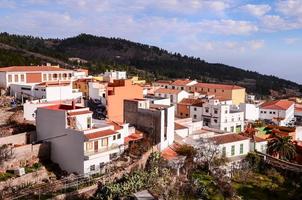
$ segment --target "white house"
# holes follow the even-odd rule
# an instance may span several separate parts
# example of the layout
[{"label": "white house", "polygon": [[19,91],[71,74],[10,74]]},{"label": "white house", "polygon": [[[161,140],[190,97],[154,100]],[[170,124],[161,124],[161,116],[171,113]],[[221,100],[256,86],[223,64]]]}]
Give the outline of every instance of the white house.
[{"label": "white house", "polygon": [[0,68],[0,87],[7,89],[11,84],[38,84],[44,82],[58,81],[62,81],[71,80],[74,71],[61,68],[58,66],[11,66],[9,67]]},{"label": "white house", "polygon": [[51,160],[54,162],[59,164],[62,169],[68,172],[75,172],[80,174],[95,173],[100,172],[104,164],[115,158],[124,151],[124,145],[125,139],[129,134],[128,124],[118,124],[111,122],[103,121],[103,124],[94,125],[92,119],[92,113],[88,108],[78,107],[74,103],[71,105],[58,104],[50,106],[38,108],[36,120],[37,128],[37,137],[38,141],[49,141],[51,144]]},{"label": "white house", "polygon": [[204,124],[204,126],[208,126],[208,127],[217,129],[222,130],[226,132],[241,132],[244,128],[244,113],[237,110],[233,110],[232,107],[228,101],[224,102],[221,102],[217,99],[210,99],[209,101],[205,103],[200,106],[191,106],[190,109],[190,116],[193,120],[194,121],[198,121],[202,120]]},{"label": "white house", "polygon": [[248,121],[254,121],[259,120],[260,110],[258,105],[254,104],[244,103],[240,103],[239,108],[240,111],[244,112],[244,119]]},{"label": "white house", "polygon": [[112,70],[110,71],[106,71],[103,76],[104,81],[113,82],[113,80],[126,79],[127,79],[126,71],[116,71]]},{"label": "white house", "polygon": [[259,118],[263,120],[267,120],[275,122],[277,125],[282,126],[286,126],[294,119],[295,107],[295,103],[291,101],[285,100],[278,100],[274,101],[266,102],[260,105],[260,114]]},{"label": "white house", "polygon": [[97,81],[95,82],[89,82],[88,85],[89,94],[89,98],[101,100],[104,105],[106,105],[106,102],[107,88],[108,83],[103,82],[99,82]]},{"label": "white house", "polygon": [[174,142],[174,106],[166,105],[151,104],[148,99],[131,99],[127,100],[124,100],[124,118],[125,122],[136,127],[139,130],[149,134],[151,138],[153,138],[154,143],[158,146],[159,150],[162,151]]},{"label": "white house", "polygon": [[175,112],[177,112],[176,107],[177,107],[177,103],[179,103],[182,99],[187,98],[191,95],[187,92],[183,90],[169,89],[164,88],[160,88],[155,91],[155,96],[158,97],[166,98],[170,98],[171,105],[172,104],[175,108]]},{"label": "white house", "polygon": [[191,80],[187,79],[181,80],[183,79],[180,79],[176,80],[169,85],[168,88],[172,89],[181,90],[186,90],[188,86],[189,87],[192,86],[198,83],[196,80]]},{"label": "white house", "polygon": [[149,100],[151,104],[167,105],[171,105],[170,99],[169,97],[165,98],[166,97],[161,97],[148,95],[143,97],[148,100]]},{"label": "white house", "polygon": [[10,87],[10,96],[14,96],[18,99],[23,101],[23,103],[25,99],[35,100],[33,99],[43,99],[47,101],[56,101],[60,100],[77,99],[81,99],[82,97],[82,92],[78,92],[80,91],[72,88],[72,85],[70,81],[63,81],[61,82],[44,82],[37,84],[11,84]]}]

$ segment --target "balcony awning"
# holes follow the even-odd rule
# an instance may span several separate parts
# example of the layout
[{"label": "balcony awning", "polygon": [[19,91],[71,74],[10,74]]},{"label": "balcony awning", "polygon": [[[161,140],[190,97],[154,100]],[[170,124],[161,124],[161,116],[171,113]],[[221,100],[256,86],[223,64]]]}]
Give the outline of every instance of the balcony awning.
[{"label": "balcony awning", "polygon": [[125,143],[129,143],[131,141],[135,141],[139,140],[143,138],[143,134],[138,132],[136,132],[132,134],[126,137],[125,137],[124,141]]},{"label": "balcony awning", "polygon": [[114,131],[109,129],[109,130],[98,131],[96,132],[85,134],[85,137],[88,139],[94,139],[108,136],[116,134],[116,132]]}]

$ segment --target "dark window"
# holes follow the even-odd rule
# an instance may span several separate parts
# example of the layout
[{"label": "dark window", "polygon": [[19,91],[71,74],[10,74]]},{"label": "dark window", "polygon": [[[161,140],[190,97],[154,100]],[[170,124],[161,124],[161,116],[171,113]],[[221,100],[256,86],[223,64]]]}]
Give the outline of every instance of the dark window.
[{"label": "dark window", "polygon": [[21,90],[26,90],[30,91],[31,89],[32,88],[21,87]]},{"label": "dark window", "polygon": [[113,135],[113,140],[116,140],[116,135]]},{"label": "dark window", "polygon": [[95,171],[95,165],[91,165],[90,167],[90,171]]},{"label": "dark window", "polygon": [[121,134],[120,133],[117,135],[117,139],[120,139],[121,138]]}]

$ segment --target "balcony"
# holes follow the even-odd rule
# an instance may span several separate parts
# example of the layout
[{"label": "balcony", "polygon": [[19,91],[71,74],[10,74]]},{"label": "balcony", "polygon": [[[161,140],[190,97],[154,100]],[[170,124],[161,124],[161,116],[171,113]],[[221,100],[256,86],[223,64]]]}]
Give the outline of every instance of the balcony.
[{"label": "balcony", "polygon": [[124,145],[113,145],[109,147],[104,147],[104,148],[92,151],[84,152],[84,160],[95,159],[93,158],[101,157],[115,153],[120,154],[124,151]]}]

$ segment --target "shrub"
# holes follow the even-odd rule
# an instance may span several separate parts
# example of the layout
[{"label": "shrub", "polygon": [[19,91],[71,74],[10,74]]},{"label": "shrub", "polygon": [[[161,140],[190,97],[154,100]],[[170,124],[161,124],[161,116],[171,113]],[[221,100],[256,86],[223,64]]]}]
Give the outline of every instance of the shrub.
[{"label": "shrub", "polygon": [[189,158],[193,158],[195,156],[196,152],[196,151],[192,146],[188,145],[183,145],[179,147],[176,150],[176,151],[179,155],[186,156]]},{"label": "shrub", "polygon": [[275,169],[274,168],[267,170],[266,173],[267,176],[272,179],[273,182],[279,185],[279,186],[284,184],[285,180],[285,178]]}]

